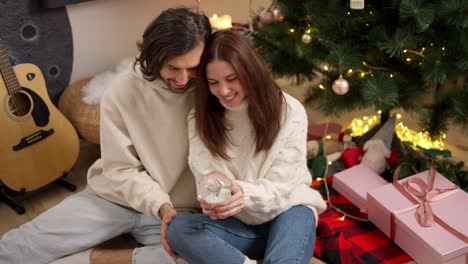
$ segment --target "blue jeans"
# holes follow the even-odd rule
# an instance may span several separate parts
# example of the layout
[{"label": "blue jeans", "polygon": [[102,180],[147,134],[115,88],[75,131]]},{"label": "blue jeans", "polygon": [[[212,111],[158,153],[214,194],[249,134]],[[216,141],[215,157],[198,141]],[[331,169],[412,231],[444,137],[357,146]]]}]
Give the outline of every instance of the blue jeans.
[{"label": "blue jeans", "polygon": [[191,264],[228,263],[244,263],[246,255],[251,259],[263,259],[263,264],[278,263],[301,263],[308,264],[313,254],[316,235],[315,216],[312,210],[304,206],[296,206],[284,212],[272,220],[261,225],[248,225],[232,217],[222,220],[212,220],[207,216],[202,214],[177,216],[170,224],[168,230],[168,240],[173,250]]}]

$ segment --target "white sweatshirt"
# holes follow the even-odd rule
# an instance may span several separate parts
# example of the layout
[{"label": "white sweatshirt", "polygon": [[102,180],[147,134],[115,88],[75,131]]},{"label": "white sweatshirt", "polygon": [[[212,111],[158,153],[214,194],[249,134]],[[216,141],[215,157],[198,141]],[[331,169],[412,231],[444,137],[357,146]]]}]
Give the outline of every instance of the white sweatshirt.
[{"label": "white sweatshirt", "polygon": [[97,194],[110,201],[133,208],[148,215],[158,216],[159,207],[166,202],[177,208],[199,208],[194,180],[187,163],[188,149],[187,126],[186,120],[188,112],[193,106],[193,87],[181,94],[173,93],[162,80],[158,79],[152,82],[144,80],[138,67],[134,70],[130,68],[121,74],[106,91],[101,101],[100,124],[101,159],[97,160],[88,171],[88,184]]},{"label": "white sweatshirt", "polygon": [[256,146],[253,129],[247,111],[247,104],[245,100],[239,107],[232,109],[226,109],[226,118],[228,126],[232,129],[227,132],[230,142],[227,148],[227,154],[232,159],[228,161],[212,156],[199,137],[195,129],[195,119],[192,112],[189,116],[189,137],[190,143],[189,164],[197,182],[205,175],[211,172],[220,172],[238,183],[243,191],[244,195],[244,208],[235,217],[247,224],[259,224],[269,221],[291,207],[298,205],[305,205],[312,209],[316,216],[326,209],[326,205],[320,194],[315,190],[309,187],[312,177],[307,167],[306,154],[307,124],[307,116],[304,108],[301,103],[289,95],[285,93],[286,105],[283,109],[283,114],[281,128],[273,145],[268,151],[262,151],[255,155]]}]

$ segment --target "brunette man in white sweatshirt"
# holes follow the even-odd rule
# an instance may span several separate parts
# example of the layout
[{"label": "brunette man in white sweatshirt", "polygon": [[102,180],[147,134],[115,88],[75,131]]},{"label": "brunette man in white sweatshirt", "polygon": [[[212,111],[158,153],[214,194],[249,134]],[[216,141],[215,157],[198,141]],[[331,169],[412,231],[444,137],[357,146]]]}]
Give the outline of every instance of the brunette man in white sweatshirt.
[{"label": "brunette man in white sweatshirt", "polygon": [[211,33],[208,17],[183,8],[165,10],[147,27],[138,45],[139,51],[133,66],[119,76],[107,90],[101,102],[101,158],[92,165],[88,172],[88,189],[71,196],[28,223],[6,233],[0,241],[0,264],[44,264],[67,255],[86,250],[104,241],[124,233],[129,233],[144,246],[133,251],[105,256],[86,251],[84,263],[93,260],[110,263],[176,263],[166,238],[166,229],[179,210],[192,211],[199,207],[196,197],[195,184],[187,162],[188,152],[188,143],[186,117],[193,104],[193,92],[192,81],[205,45]]}]

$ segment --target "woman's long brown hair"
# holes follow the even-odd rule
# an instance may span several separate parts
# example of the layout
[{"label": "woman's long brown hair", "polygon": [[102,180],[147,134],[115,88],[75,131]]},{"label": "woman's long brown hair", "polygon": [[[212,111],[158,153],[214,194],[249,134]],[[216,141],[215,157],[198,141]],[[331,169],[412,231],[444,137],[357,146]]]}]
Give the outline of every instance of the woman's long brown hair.
[{"label": "woman's long brown hair", "polygon": [[246,37],[233,30],[222,30],[214,33],[206,46],[202,56],[197,79],[195,109],[196,131],[213,156],[229,160],[226,150],[229,140],[226,132],[230,129],[226,124],[224,115],[225,109],[220,103],[217,97],[211,94],[206,77],[206,65],[215,60],[225,61],[231,64],[241,85],[244,89],[248,106],[248,115],[254,128],[256,145],[256,153],[270,149],[280,129],[283,101],[284,99],[281,90],[274,80],[262,59]]}]

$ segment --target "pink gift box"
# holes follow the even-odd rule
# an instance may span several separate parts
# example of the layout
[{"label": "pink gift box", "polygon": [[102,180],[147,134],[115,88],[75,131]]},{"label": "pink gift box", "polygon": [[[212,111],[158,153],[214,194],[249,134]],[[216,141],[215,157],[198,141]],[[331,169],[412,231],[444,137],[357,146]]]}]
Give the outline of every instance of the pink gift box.
[{"label": "pink gift box", "polygon": [[[445,198],[431,202],[432,211],[435,216],[442,221],[434,221],[431,227],[424,227],[418,221],[416,213],[415,203],[411,201],[399,190],[392,184],[387,185],[373,190],[368,193],[368,218],[418,263],[451,263],[468,264],[468,194],[462,190],[454,191]],[[454,184],[438,173],[435,174],[434,188],[454,186]],[[429,171],[425,171],[399,181],[400,184],[404,184],[409,178],[418,177],[427,182]],[[404,212],[407,208],[414,208],[414,209]],[[394,219],[392,224],[392,213],[394,213]]]},{"label": "pink gift box", "polygon": [[363,164],[359,164],[340,172],[335,174],[333,180],[333,188],[349,200],[355,205],[363,212],[367,212],[367,192],[373,189],[389,184],[387,181],[373,171],[368,168]]}]

